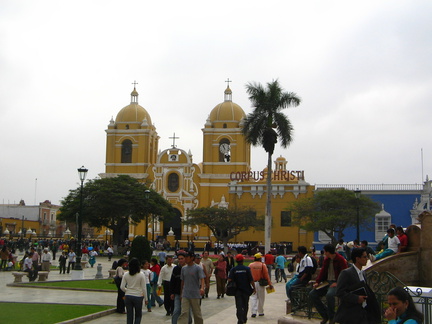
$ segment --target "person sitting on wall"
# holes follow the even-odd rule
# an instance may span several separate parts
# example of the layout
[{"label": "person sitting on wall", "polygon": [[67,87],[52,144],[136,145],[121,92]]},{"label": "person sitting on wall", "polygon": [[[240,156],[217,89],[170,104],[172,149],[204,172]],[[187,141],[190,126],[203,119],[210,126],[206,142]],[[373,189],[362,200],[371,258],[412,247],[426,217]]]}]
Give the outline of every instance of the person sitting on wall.
[{"label": "person sitting on wall", "polygon": [[375,255],[375,251],[370,247],[368,245],[368,241],[366,240],[362,240],[361,243],[361,248],[365,249],[368,256],[368,258],[370,254]]},{"label": "person sitting on wall", "polygon": [[[310,291],[309,296],[310,300],[317,310],[323,319],[319,324],[326,324],[330,319],[330,323],[334,323],[333,319],[335,314],[335,305],[336,307],[335,299],[337,287],[337,281],[340,273],[348,267],[347,262],[344,257],[335,251],[335,247],[331,244],[326,244],[324,247],[325,258],[319,274],[313,286],[314,289]],[[321,296],[326,296],[327,306],[321,301]]]},{"label": "person sitting on wall", "polygon": [[303,246],[298,246],[298,254],[300,261],[296,271],[298,275],[295,280],[290,280],[286,285],[286,292],[287,296],[292,303],[293,299],[292,291],[299,288],[306,286],[312,277],[312,273],[314,269],[313,262],[311,258],[307,253],[307,249]]},{"label": "person sitting on wall", "polygon": [[400,242],[400,251],[402,252],[406,252],[408,247],[408,236],[406,235],[404,230],[402,226],[398,226],[396,229],[397,236]]},{"label": "person sitting on wall", "polygon": [[395,232],[393,228],[389,228],[387,231],[388,238],[387,240],[388,244],[388,248],[383,251],[383,252],[379,253],[376,255],[369,255],[369,257],[372,262],[388,256],[392,255],[396,253],[400,253],[400,242],[397,236],[395,236]]}]

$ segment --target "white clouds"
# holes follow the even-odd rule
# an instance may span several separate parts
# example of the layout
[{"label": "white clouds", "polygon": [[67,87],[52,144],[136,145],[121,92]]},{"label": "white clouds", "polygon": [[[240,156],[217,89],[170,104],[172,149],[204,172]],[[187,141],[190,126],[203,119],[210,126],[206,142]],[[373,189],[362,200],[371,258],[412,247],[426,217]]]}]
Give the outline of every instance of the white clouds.
[{"label": "white clouds", "polygon": [[[130,102],[131,82],[138,80],[139,103],[148,110],[160,136],[160,148],[169,148],[173,131],[180,137],[177,144],[192,151],[195,163],[202,160],[202,128],[211,109],[223,99],[226,77],[232,78],[233,100],[249,113],[250,105],[243,87],[247,81],[267,82],[277,77],[286,90],[296,92],[303,100],[301,106],[286,111],[295,128],[294,141],[288,150],[277,149],[276,156],[283,154],[294,169],[305,169],[307,178],[312,183],[361,182],[419,182],[420,147],[425,149],[425,173],[431,172],[427,157],[431,148],[427,137],[431,82],[431,22],[428,16],[432,5],[427,1],[406,2],[402,1],[385,2],[367,1],[355,4],[344,1],[315,1],[304,3],[277,1],[266,3],[255,1],[224,1],[212,3],[167,1],[160,3],[97,1],[67,4],[56,1],[10,1],[2,4],[0,15],[0,116],[4,124],[1,129],[2,171],[0,199],[34,202],[34,179],[38,178],[37,201],[50,199],[56,202],[78,183],[76,169],[83,164],[90,170],[90,178],[104,171],[105,149],[105,130],[110,118]],[[253,154],[253,168],[262,169],[266,163],[265,151],[257,147]]]}]

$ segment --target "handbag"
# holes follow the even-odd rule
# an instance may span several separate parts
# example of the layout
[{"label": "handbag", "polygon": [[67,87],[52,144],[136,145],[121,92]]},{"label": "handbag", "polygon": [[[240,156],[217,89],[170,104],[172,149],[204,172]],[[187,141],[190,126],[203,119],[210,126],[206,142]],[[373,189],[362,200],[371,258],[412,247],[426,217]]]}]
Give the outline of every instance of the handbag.
[{"label": "handbag", "polygon": [[[265,278],[261,277],[258,282],[259,282],[259,285],[262,286],[268,286],[269,284],[268,280]],[[265,266],[263,265],[262,265],[263,267]]]},{"label": "handbag", "polygon": [[262,278],[258,281],[260,286],[268,286],[269,284],[268,280],[266,278]]},{"label": "handbag", "polygon": [[230,281],[228,281],[226,287],[226,295],[229,296],[234,296],[236,295],[237,287],[236,283],[232,280]]}]

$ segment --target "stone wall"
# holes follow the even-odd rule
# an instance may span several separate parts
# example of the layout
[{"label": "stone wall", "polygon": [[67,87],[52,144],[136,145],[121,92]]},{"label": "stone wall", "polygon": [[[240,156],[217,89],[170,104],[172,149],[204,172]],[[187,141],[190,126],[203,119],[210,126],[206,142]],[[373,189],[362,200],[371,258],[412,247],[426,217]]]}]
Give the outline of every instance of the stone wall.
[{"label": "stone wall", "polygon": [[419,215],[420,227],[416,225],[412,225],[408,227],[406,232],[408,236],[408,252],[398,254],[376,261],[367,268],[366,271],[373,271],[382,272],[386,271],[391,273],[404,283],[408,285],[427,287],[432,287],[432,212],[425,211]]},{"label": "stone wall", "polygon": [[372,271],[376,271],[380,273],[386,271],[391,273],[395,276],[401,281],[405,284],[411,286],[421,286],[422,281],[420,280],[419,269],[419,257],[420,253],[417,251],[415,252],[407,252],[394,255],[379,260],[375,262],[370,266],[366,270],[366,272]]}]

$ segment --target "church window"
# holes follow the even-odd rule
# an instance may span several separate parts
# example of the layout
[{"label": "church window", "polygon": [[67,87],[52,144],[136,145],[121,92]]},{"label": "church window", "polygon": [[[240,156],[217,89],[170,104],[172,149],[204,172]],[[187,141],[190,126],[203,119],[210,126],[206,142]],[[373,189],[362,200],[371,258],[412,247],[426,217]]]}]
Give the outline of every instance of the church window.
[{"label": "church window", "polygon": [[387,229],[390,228],[391,222],[391,216],[376,216],[375,219],[375,237],[376,241],[378,241],[382,239],[387,233]]},{"label": "church window", "polygon": [[281,226],[283,226],[287,227],[291,226],[291,211],[281,211]]},{"label": "church window", "polygon": [[122,142],[121,157],[121,163],[131,163],[132,161],[132,141],[127,139]]},{"label": "church window", "polygon": [[179,187],[179,177],[177,173],[172,173],[168,175],[168,189],[170,192],[174,192],[178,191]]}]

